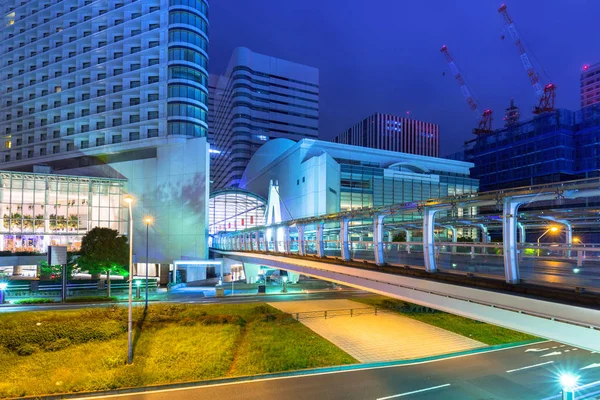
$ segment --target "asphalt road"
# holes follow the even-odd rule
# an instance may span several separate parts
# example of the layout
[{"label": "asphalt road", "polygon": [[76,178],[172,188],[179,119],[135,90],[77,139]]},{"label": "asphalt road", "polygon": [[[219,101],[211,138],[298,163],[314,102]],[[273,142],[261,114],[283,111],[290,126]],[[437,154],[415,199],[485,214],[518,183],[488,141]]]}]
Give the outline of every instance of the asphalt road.
[{"label": "asphalt road", "polygon": [[[153,301],[149,304],[166,303],[199,304],[227,304],[250,303],[307,300],[336,299],[346,299],[360,297],[371,296],[374,294],[367,292],[353,289],[322,291],[307,293],[253,295],[218,297],[203,297],[202,290],[200,287],[197,291],[191,290],[177,291],[173,293],[169,293],[164,300]],[[0,306],[0,313],[30,311],[50,311],[71,310],[87,308],[106,307],[116,304],[120,306],[128,306],[127,302],[110,303],[103,302],[99,303],[48,304],[44,305]],[[144,307],[144,302],[133,302],[136,307]]]},{"label": "asphalt road", "polygon": [[561,372],[570,371],[580,376],[579,384],[584,386],[577,394],[576,399],[595,399],[600,396],[600,354],[570,347],[553,342],[546,342],[533,345],[447,359],[426,363],[312,375],[260,380],[182,389],[175,389],[103,397],[130,400],[182,400],[186,399],[271,400],[321,399],[336,400],[377,400],[400,399],[423,400],[542,400],[559,399],[560,388],[558,384],[558,376]]}]

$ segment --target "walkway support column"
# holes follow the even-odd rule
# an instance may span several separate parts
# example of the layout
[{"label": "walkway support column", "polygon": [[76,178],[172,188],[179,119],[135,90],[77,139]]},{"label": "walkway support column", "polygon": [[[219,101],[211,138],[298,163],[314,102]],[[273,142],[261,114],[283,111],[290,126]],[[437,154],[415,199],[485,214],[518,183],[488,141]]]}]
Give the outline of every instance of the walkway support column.
[{"label": "walkway support column", "polygon": [[273,242],[273,249],[275,253],[279,253],[278,233],[278,230],[282,228],[278,227],[276,228],[272,228],[271,230],[272,234],[271,238]]},{"label": "walkway support column", "polygon": [[383,221],[386,215],[377,215],[377,214],[373,216],[373,240],[375,261],[376,265],[381,266],[386,264],[385,255],[383,245],[383,235],[384,237],[383,226],[384,226]]},{"label": "walkway support column", "polygon": [[323,221],[319,221],[317,222],[316,223],[316,246],[317,256],[320,258],[324,258],[325,256],[324,240],[323,239],[324,222]]},{"label": "walkway support column", "polygon": [[350,219],[346,218],[342,218],[340,221],[340,235],[339,235],[341,251],[341,257],[343,261],[347,261],[351,259],[349,245],[349,225]]},{"label": "walkway support column", "polygon": [[290,253],[291,255],[291,242],[290,227],[287,225],[282,228],[284,231],[284,253],[289,255]]},{"label": "walkway support column", "polygon": [[[409,244],[412,240],[412,233],[410,230],[406,229],[404,230],[405,234],[405,241]],[[411,254],[410,253],[411,246],[408,244],[406,246],[407,253]],[[398,245],[398,249],[400,249],[400,245]]]},{"label": "walkway support column", "polygon": [[515,284],[519,282],[518,252],[517,237],[517,213],[521,202],[507,197],[504,201],[503,212],[503,250],[504,258],[505,278],[507,283]]},{"label": "walkway support column", "polygon": [[269,244],[268,229],[264,229],[266,230],[263,230],[263,239],[265,250],[263,251],[268,252],[269,250]]},{"label": "walkway support column", "polygon": [[526,228],[524,224],[518,221],[517,226],[519,234],[518,241],[520,243],[525,243],[526,241]]},{"label": "walkway support column", "polygon": [[258,231],[255,231],[256,237],[255,236],[255,241],[256,251],[261,251],[260,244],[260,230],[256,230]]},{"label": "walkway support column", "polygon": [[423,246],[424,262],[426,271],[432,273],[437,271],[435,256],[435,247],[434,226],[435,215],[439,210],[429,207],[425,207],[423,211]]},{"label": "walkway support column", "polygon": [[304,235],[305,229],[304,225],[297,225],[298,237],[298,253],[301,257],[306,255],[305,248],[305,244]]}]

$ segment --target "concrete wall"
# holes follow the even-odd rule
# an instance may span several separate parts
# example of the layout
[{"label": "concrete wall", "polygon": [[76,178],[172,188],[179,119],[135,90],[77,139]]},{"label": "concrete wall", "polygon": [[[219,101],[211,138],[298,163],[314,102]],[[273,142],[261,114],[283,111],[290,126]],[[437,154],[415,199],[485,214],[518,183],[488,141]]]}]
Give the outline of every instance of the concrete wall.
[{"label": "concrete wall", "polygon": [[205,259],[208,255],[208,204],[209,148],[206,138],[185,138],[177,137],[168,139],[157,148],[156,157],[129,161],[116,162],[100,166],[94,166],[68,171],[82,175],[121,175],[129,180],[125,188],[134,198],[133,210],[134,226],[134,261],[146,262],[146,227],[143,221],[144,216],[151,215],[155,220],[149,231],[149,263],[170,263],[174,260],[185,258],[194,259]]}]

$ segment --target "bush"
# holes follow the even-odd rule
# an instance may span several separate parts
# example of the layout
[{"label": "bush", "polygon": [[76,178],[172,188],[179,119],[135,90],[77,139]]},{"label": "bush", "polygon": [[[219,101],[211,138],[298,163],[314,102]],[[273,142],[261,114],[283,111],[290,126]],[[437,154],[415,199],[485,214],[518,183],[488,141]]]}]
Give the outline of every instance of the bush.
[{"label": "bush", "polygon": [[54,351],[62,350],[63,349],[71,345],[71,340],[67,338],[62,338],[52,342],[46,343],[44,347],[44,350],[53,352]]},{"label": "bush", "polygon": [[201,323],[204,325],[228,324],[232,324],[240,326],[244,326],[246,322],[242,317],[233,315],[208,315],[202,319]]},{"label": "bush", "polygon": [[27,343],[25,343],[16,348],[16,353],[20,356],[28,356],[34,354],[38,349],[38,347],[34,345]]},{"label": "bush", "polygon": [[72,303],[93,302],[104,301],[111,302],[118,301],[118,298],[113,296],[109,297],[105,296],[85,296],[83,297],[71,297],[66,299],[67,304],[68,303]]},{"label": "bush", "polygon": [[50,298],[30,298],[28,299],[18,300],[13,303],[19,305],[26,304],[39,304],[54,303],[54,300]]}]

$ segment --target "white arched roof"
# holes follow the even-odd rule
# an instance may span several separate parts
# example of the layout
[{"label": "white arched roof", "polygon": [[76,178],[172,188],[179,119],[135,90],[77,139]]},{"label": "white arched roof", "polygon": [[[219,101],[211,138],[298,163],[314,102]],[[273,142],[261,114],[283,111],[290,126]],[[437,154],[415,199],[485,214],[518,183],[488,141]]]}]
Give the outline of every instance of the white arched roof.
[{"label": "white arched roof", "polygon": [[276,138],[278,139],[269,140],[257,150],[250,160],[241,178],[240,186],[244,187],[248,177],[254,177],[263,169],[273,161],[296,144],[293,140],[282,138]]}]

